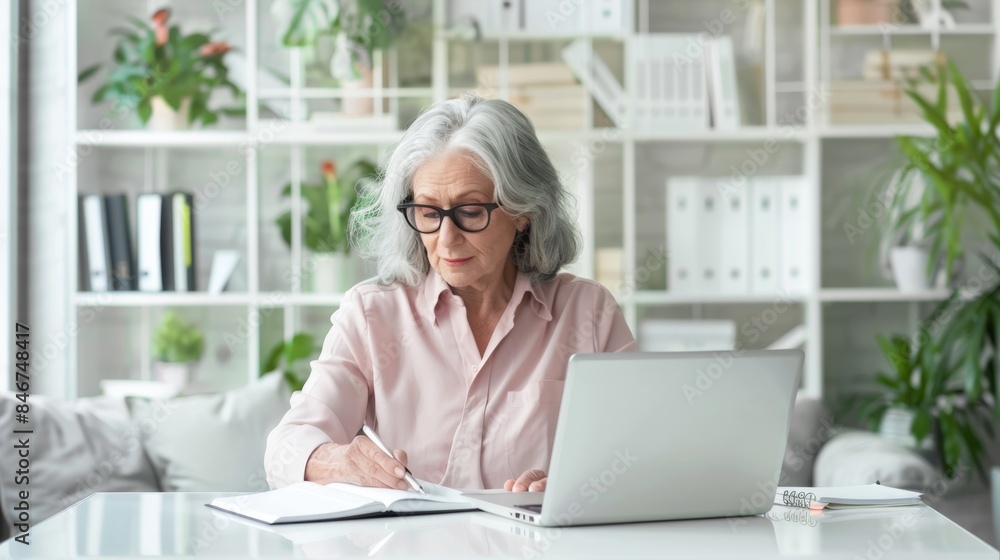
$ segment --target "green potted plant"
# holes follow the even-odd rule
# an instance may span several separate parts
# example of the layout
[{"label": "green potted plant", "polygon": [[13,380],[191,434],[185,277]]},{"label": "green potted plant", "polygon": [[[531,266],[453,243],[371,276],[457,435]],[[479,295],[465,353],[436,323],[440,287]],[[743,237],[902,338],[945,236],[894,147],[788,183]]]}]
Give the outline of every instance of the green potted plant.
[{"label": "green potted plant", "polygon": [[[356,160],[339,175],[335,161],[328,159],[321,163],[322,182],[318,184],[301,184],[301,195],[303,200],[302,237],[304,246],[310,250],[306,270],[311,271],[312,291],[321,292],[344,292],[358,280],[360,264],[352,258],[348,234],[350,215],[358,200],[355,186],[359,180],[376,176],[378,172],[377,167],[367,159]],[[277,218],[276,222],[286,243],[291,248],[292,216],[289,210]],[[292,188],[289,183],[282,191],[283,198],[291,196]]]},{"label": "green potted plant", "polygon": [[[895,139],[902,161],[887,184],[877,185],[872,194],[878,203],[887,207],[881,223],[879,250],[883,268],[889,263],[900,287],[912,289],[926,288],[936,271],[941,270],[944,285],[950,285],[965,256],[962,231],[972,231],[968,224],[985,223],[986,237],[1000,244],[1000,141],[996,133],[1000,116],[1000,87],[994,90],[991,104],[980,102],[971,92],[970,86],[952,62],[941,62],[934,71],[923,69],[923,78],[938,85],[936,99],[926,98],[919,93],[914,82],[904,91],[920,108],[923,118],[935,130],[932,136],[899,136]],[[949,122],[949,90],[953,91],[961,110],[958,122]],[[899,277],[907,269],[920,275],[922,267],[923,278],[908,281]]]},{"label": "green potted plant", "polygon": [[[184,129],[197,122],[207,125],[217,122],[219,111],[209,107],[210,95],[218,88],[226,88],[240,100],[244,95],[228,77],[228,69],[223,59],[230,48],[228,42],[212,41],[209,34],[197,33],[182,35],[179,26],[167,26],[171,11],[162,8],[152,15],[150,24],[136,18],[130,18],[134,28],[115,28],[109,32],[120,37],[113,53],[113,68],[92,98],[93,102],[113,101],[134,110],[142,123],[153,130],[171,130]],[[78,81],[82,83],[98,72],[102,65],[96,64],[80,72]],[[243,115],[243,108],[221,109],[226,114]]]},{"label": "green potted plant", "polygon": [[[344,90],[371,89],[373,85],[373,54],[375,50],[389,48],[402,32],[406,24],[406,14],[401,0],[276,0],[272,5],[272,14],[283,31],[281,41],[287,47],[315,46],[320,38],[328,37],[333,40],[333,53],[330,64],[330,72]],[[373,104],[371,95],[350,95],[345,92],[342,111],[346,114],[359,115],[372,113]]]},{"label": "green potted plant", "polygon": [[179,390],[183,389],[193,378],[194,368],[203,355],[204,347],[204,338],[202,332],[193,324],[182,319],[176,312],[168,311],[164,315],[160,324],[152,335],[154,370],[159,381],[169,384]]},{"label": "green potted plant", "polygon": [[308,361],[304,365],[300,362],[314,356],[317,351],[313,337],[306,333],[296,333],[290,340],[280,341],[272,347],[262,365],[260,373],[261,376],[274,371],[280,371],[292,392],[301,390],[309,372]]},{"label": "green potted plant", "polygon": [[[897,440],[908,433],[912,436],[911,445],[930,445],[946,476],[952,478],[963,464],[975,467],[984,480],[988,475],[982,460],[986,457],[984,439],[996,438],[994,424],[1000,420],[1000,288],[1000,281],[995,281],[980,293],[972,295],[955,290],[949,298],[938,306],[925,323],[926,327],[913,341],[904,337],[879,338],[879,345],[892,367],[892,374],[879,373],[875,380],[889,391],[867,397],[861,401],[861,417],[873,427]],[[1000,278],[1000,268],[989,262],[993,278]]]}]

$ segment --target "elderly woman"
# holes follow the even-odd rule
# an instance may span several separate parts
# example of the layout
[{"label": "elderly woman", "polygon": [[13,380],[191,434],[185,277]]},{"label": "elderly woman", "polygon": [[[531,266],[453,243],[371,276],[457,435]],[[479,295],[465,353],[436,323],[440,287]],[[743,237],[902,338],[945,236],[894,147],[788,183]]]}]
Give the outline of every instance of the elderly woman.
[{"label": "elderly woman", "polygon": [[[579,253],[578,235],[556,172],[527,118],[508,102],[469,97],[432,106],[413,123],[388,161],[382,182],[367,187],[368,206],[355,211],[353,229],[361,253],[377,263],[377,282],[367,281],[350,290],[331,319],[332,326],[302,391],[291,396],[291,408],[268,438],[264,462],[269,484],[274,489],[297,481],[334,482],[405,489],[404,466],[417,478],[455,488],[504,488],[515,491],[544,490],[568,360],[573,353],[633,350],[636,343],[611,293],[595,282],[558,272]],[[358,431],[367,423],[396,455],[391,458]]]}]

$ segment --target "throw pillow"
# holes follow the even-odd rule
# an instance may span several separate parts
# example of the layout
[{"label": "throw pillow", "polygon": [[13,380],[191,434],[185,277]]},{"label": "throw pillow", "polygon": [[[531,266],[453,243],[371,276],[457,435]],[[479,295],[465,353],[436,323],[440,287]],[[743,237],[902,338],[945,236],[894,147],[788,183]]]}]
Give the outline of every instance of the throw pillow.
[{"label": "throw pillow", "polygon": [[912,450],[886,440],[871,432],[851,431],[839,435],[825,445],[816,460],[815,475],[815,486],[845,486],[871,484],[877,481],[888,486],[921,492],[930,492],[939,486],[942,480],[936,469],[925,459]]},{"label": "throw pillow", "polygon": [[275,427],[289,407],[290,393],[281,373],[271,373],[244,387],[218,394],[188,396],[156,401],[138,397],[128,397],[126,401],[133,419],[142,429],[144,447],[152,462],[164,491],[228,491],[251,492],[268,490],[263,467],[263,456],[268,433]]},{"label": "throw pillow", "polygon": [[33,430],[32,434],[12,434],[11,446],[17,444],[17,438],[28,439],[30,464],[27,485],[16,485],[15,478],[20,457],[14,449],[0,454],[0,500],[5,527],[0,530],[0,534],[10,530],[17,514],[13,508],[20,502],[19,495],[20,490],[29,490],[30,522],[32,526],[94,493],[121,491],[138,492],[158,490],[155,473],[143,450],[138,432],[130,420],[122,398],[94,397],[70,401],[33,394],[29,400],[29,424],[16,423],[17,406],[23,403],[12,393],[3,391],[0,395],[0,425]]}]

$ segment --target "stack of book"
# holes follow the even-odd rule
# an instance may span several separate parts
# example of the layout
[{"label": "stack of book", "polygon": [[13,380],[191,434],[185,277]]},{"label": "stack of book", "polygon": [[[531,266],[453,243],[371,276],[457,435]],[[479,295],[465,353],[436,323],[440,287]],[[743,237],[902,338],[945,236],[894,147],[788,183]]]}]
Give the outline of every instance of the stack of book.
[{"label": "stack of book", "polygon": [[[512,64],[507,67],[508,100],[522,111],[538,129],[578,129],[586,127],[586,109],[589,98],[583,85],[578,83],[573,72],[567,64],[560,62],[550,63]],[[477,82],[489,87],[482,87],[478,93],[486,97],[496,97],[500,96],[501,70],[498,66],[480,66],[477,70]]]},{"label": "stack of book", "polygon": [[[921,68],[932,68],[941,62],[939,51],[924,50],[875,50],[867,53],[862,71],[863,79],[832,82],[830,86],[830,124],[902,124],[923,122],[922,112],[919,106],[905,93],[907,80],[923,80],[920,75]],[[957,122],[962,118],[954,85],[948,84],[949,103],[947,116],[950,122]],[[933,100],[937,98],[937,85],[932,83],[921,83],[916,90],[923,97]]]},{"label": "stack of book", "polygon": [[677,293],[719,294],[801,294],[808,290],[807,230],[808,214],[806,179],[800,176],[783,177],[755,177],[746,179],[747,183],[738,187],[723,188],[730,178],[670,177],[667,182],[667,220],[668,290]]},{"label": "stack of book", "polygon": [[193,196],[189,193],[178,192],[169,194],[141,194],[136,199],[137,233],[137,244],[132,241],[127,198],[126,194],[108,195],[85,195],[80,197],[79,226],[81,277],[81,289],[92,291],[196,291],[196,256],[194,235]]}]

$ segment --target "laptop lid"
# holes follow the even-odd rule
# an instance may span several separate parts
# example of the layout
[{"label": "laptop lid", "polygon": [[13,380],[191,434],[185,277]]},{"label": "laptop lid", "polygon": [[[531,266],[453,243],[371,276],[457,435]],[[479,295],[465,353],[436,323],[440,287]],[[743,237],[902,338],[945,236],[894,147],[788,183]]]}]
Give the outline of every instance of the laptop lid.
[{"label": "laptop lid", "polygon": [[570,358],[540,519],[540,525],[571,525],[764,514],[771,507],[784,453],[795,394],[799,387],[804,354],[799,350],[746,350],[717,352],[576,354]]}]

